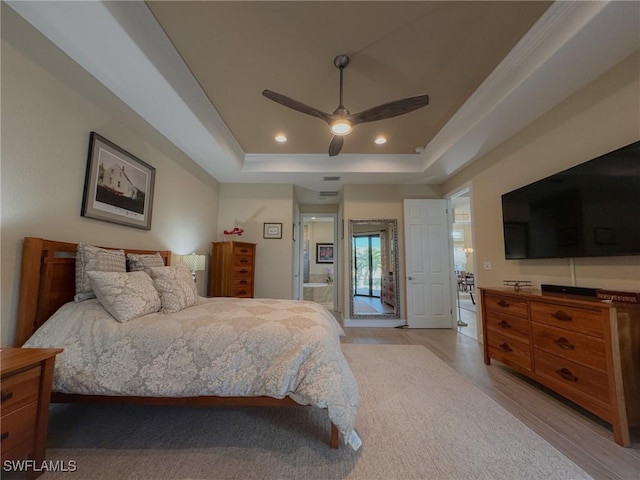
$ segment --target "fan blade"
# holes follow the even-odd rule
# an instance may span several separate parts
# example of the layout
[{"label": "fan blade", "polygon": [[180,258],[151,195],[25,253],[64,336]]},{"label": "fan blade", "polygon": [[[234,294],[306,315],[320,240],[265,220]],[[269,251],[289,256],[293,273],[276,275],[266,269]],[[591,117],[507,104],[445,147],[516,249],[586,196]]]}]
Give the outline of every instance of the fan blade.
[{"label": "fan blade", "polygon": [[328,123],[330,120],[330,115],[307,105],[283,95],[269,90],[263,90],[262,95],[271,100],[284,106],[292,109],[321,119]]},{"label": "fan blade", "polygon": [[380,120],[402,115],[426,106],[429,102],[429,97],[425,94],[394,101],[379,105],[350,116],[353,125]]},{"label": "fan blade", "polygon": [[329,156],[335,156],[339,154],[343,146],[344,142],[344,136],[334,135],[329,145]]}]

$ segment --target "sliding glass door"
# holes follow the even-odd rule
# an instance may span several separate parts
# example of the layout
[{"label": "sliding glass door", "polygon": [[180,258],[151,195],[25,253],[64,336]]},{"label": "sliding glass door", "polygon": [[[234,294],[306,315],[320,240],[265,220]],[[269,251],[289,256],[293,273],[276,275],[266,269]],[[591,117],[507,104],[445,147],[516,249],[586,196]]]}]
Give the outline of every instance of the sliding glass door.
[{"label": "sliding glass door", "polygon": [[352,266],[352,270],[354,290],[353,295],[373,297],[380,297],[381,285],[381,243],[379,234],[364,234],[353,236],[353,248],[354,256]]}]

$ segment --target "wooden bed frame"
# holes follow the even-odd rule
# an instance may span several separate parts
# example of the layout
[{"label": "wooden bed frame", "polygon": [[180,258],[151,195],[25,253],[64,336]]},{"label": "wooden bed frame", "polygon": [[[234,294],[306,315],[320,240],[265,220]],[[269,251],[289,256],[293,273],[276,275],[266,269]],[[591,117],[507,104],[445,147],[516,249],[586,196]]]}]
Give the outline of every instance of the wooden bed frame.
[{"label": "wooden bed frame", "polygon": [[[15,346],[21,347],[40,326],[64,304],[73,300],[75,293],[75,256],[78,244],[55,241],[32,237],[25,237],[23,246],[20,288]],[[255,397],[223,397],[209,396],[187,397],[146,397],[64,394],[53,392],[50,400],[54,403],[99,403],[165,405],[234,406],[261,406],[302,406],[288,397],[280,399],[265,396]],[[331,422],[330,439],[329,443],[331,448],[339,448],[339,433],[337,427]],[[158,250],[123,249],[125,253],[146,254],[155,254]],[[170,265],[171,251],[159,251],[166,265]],[[112,249],[115,247],[100,247]]]}]

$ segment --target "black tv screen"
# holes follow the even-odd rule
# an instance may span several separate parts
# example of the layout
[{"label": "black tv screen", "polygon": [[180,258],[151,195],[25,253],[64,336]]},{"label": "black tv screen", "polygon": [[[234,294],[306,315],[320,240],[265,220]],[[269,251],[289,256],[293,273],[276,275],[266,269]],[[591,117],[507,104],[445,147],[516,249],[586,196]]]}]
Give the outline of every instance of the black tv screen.
[{"label": "black tv screen", "polygon": [[502,195],[503,224],[506,259],[585,257],[640,255],[640,141],[638,141],[569,169],[513,191]]}]

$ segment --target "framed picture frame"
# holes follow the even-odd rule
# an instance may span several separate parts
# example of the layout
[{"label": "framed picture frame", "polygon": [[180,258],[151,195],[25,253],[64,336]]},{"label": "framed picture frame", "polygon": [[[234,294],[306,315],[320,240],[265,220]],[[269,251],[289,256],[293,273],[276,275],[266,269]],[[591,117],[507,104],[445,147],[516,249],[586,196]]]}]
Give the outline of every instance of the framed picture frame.
[{"label": "framed picture frame", "polygon": [[263,238],[268,239],[282,239],[282,223],[264,223],[263,230]]},{"label": "framed picture frame", "polygon": [[316,264],[327,263],[334,263],[334,245],[331,243],[316,243]]},{"label": "framed picture frame", "polygon": [[155,176],[155,168],[100,135],[91,131],[81,212],[81,216],[146,230],[151,230],[151,224]]}]

